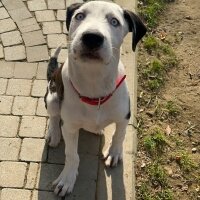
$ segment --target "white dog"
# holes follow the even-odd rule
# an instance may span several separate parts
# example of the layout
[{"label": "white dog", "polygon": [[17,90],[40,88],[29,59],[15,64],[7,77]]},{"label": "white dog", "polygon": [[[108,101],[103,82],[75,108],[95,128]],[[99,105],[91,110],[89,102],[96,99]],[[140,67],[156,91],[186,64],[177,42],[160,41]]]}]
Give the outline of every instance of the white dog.
[{"label": "white dog", "polygon": [[67,19],[66,23],[69,34],[68,58],[62,67],[58,68],[57,57],[61,47],[56,50],[55,54],[50,60],[47,73],[48,82],[48,86],[45,100],[48,113],[50,118],[48,134],[48,141],[50,146],[57,146],[60,140],[62,132],[66,147],[65,152],[66,157],[65,166],[59,177],[54,182],[56,195],[63,196],[67,193],[72,192],[78,172],[79,158],[77,151],[79,133],[79,129],[82,128],[94,133],[100,133],[108,125],[112,123],[116,123],[116,129],[109,147],[106,152],[103,153],[106,166],[116,166],[122,158],[122,146],[125,135],[126,129],[130,116],[130,104],[129,95],[126,84],[124,67],[120,60],[120,47],[124,38],[128,32],[133,32],[133,38],[132,45],[134,51],[139,40],[143,37],[146,32],[146,28],[139,18],[133,13],[123,9],[119,6],[113,3],[98,1],[89,1],[91,2],[81,4],[79,3],[71,5],[67,10]]}]

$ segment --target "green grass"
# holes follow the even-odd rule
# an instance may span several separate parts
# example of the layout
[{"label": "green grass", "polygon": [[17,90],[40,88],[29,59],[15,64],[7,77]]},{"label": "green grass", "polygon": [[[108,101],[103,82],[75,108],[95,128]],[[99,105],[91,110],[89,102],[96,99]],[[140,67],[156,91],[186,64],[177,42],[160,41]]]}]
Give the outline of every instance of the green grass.
[{"label": "green grass", "polygon": [[148,36],[144,38],[143,43],[145,50],[146,48],[148,52],[149,50],[149,52],[156,49],[159,45],[158,41],[154,36],[148,35]]},{"label": "green grass", "polygon": [[163,190],[157,193],[156,196],[156,200],[174,200],[173,192],[169,189],[165,189],[167,190]]},{"label": "green grass", "polygon": [[178,107],[175,103],[176,102],[170,101],[168,101],[165,106],[167,110],[169,116],[176,117],[179,115],[180,111]]}]

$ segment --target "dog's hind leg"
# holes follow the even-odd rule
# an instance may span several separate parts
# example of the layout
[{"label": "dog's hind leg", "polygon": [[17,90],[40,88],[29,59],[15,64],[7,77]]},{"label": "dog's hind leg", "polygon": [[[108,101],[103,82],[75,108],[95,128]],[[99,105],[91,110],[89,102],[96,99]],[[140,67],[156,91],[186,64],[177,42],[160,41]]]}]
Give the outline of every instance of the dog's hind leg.
[{"label": "dog's hind leg", "polygon": [[46,103],[47,111],[49,115],[49,124],[48,129],[47,138],[46,138],[49,145],[49,146],[54,147],[55,147],[59,144],[61,137],[61,129],[60,125],[61,121],[60,114],[60,104],[58,96],[56,92],[50,92],[48,88],[47,90],[46,99]]}]

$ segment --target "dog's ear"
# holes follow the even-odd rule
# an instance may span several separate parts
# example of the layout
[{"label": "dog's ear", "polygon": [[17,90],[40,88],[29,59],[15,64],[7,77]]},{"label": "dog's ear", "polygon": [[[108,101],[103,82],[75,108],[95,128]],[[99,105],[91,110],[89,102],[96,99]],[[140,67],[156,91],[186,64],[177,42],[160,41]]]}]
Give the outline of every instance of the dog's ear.
[{"label": "dog's ear", "polygon": [[76,9],[77,11],[78,7],[79,9],[82,4],[83,6],[83,3],[75,3],[71,5],[68,7],[67,8],[66,21],[66,25],[68,32],[69,30],[69,29],[72,17]]},{"label": "dog's ear", "polygon": [[132,32],[132,50],[135,51],[136,47],[137,44],[140,40],[145,34],[147,30],[147,28],[146,27],[138,16],[132,12],[128,10],[124,10],[124,17],[128,24],[129,28],[129,32]]}]

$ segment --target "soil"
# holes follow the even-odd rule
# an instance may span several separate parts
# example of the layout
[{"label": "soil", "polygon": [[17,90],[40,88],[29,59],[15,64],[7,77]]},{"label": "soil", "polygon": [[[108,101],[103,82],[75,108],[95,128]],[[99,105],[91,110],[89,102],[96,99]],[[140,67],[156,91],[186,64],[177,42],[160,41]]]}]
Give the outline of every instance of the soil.
[{"label": "soil", "polygon": [[[139,79],[139,89],[138,96],[143,92],[143,97],[148,99],[144,102],[148,102],[151,97],[153,99],[148,105],[143,103],[139,98],[138,107],[138,120],[142,119],[142,130],[139,136],[138,158],[136,162],[136,168],[137,186],[140,186],[142,182],[148,178],[144,170],[144,164],[147,165],[152,161],[145,150],[142,142],[145,134],[153,126],[159,126],[166,132],[170,142],[169,148],[167,149],[162,157],[162,166],[167,170],[170,187],[174,194],[174,199],[191,200],[195,200],[200,199],[200,0],[176,0],[169,4],[160,18],[159,26],[156,29],[155,34],[159,37],[160,33],[164,33],[166,41],[170,41],[170,44],[174,50],[178,60],[178,66],[167,71],[167,76],[164,84],[158,93],[154,94],[143,88],[143,80]],[[179,113],[176,117],[158,118],[158,116],[151,115],[148,113],[154,113],[156,104],[163,105],[168,101],[174,101],[179,110]],[[197,167],[186,173],[182,171],[177,163],[171,157],[173,153],[175,154],[181,151],[185,151],[193,161]],[[146,54],[142,46],[139,58],[139,62],[146,59]],[[174,144],[175,138],[181,143],[178,145]],[[153,193],[159,188],[151,188]],[[167,126],[170,131],[166,131]]]}]

